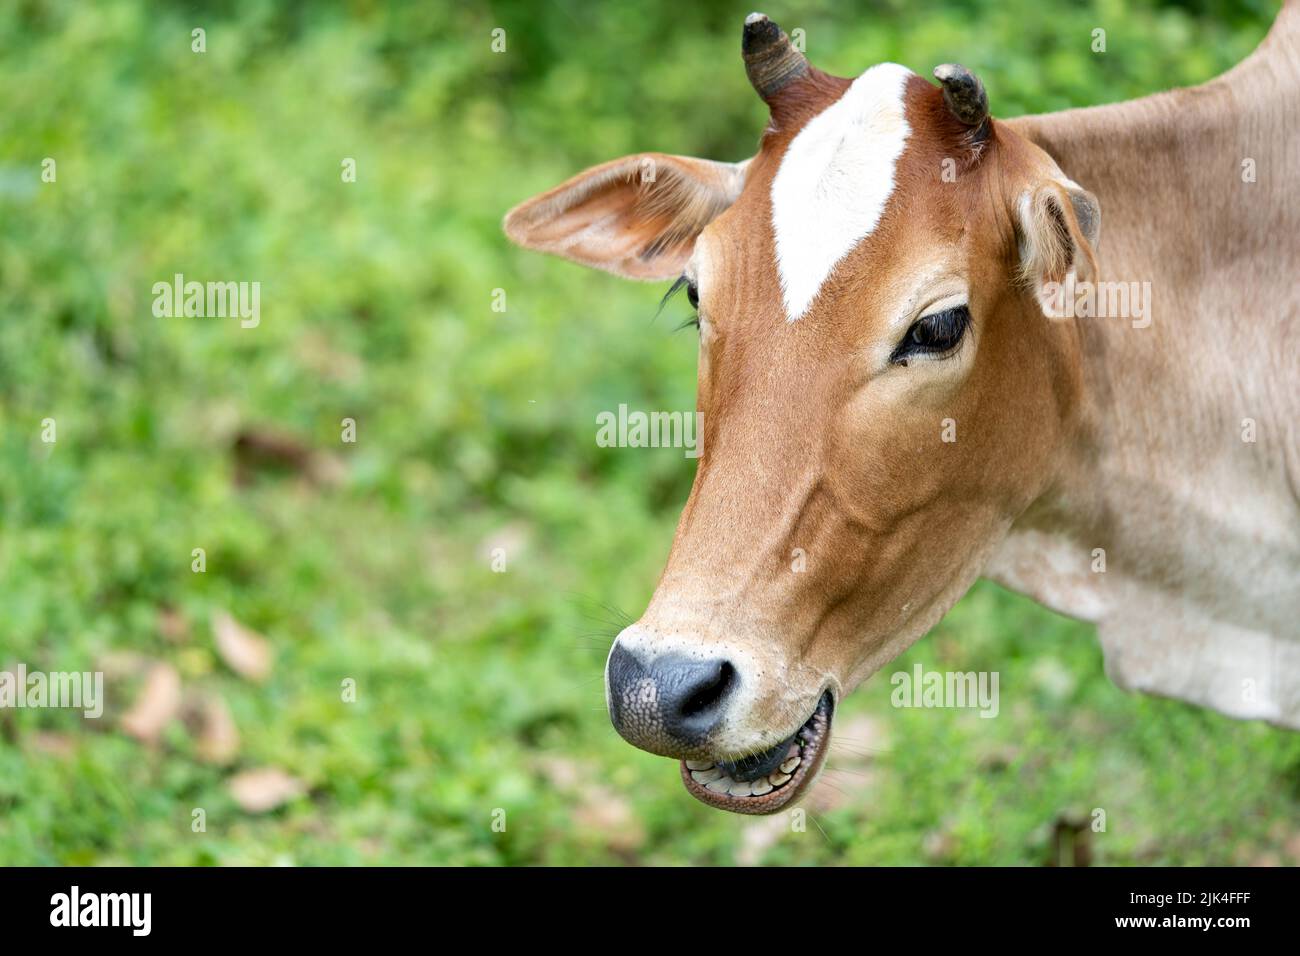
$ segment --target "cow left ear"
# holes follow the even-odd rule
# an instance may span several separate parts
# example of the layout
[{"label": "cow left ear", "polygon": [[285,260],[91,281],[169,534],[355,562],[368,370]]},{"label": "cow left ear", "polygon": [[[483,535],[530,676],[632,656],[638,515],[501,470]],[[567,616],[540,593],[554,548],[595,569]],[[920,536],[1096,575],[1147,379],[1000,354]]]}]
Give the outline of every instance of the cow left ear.
[{"label": "cow left ear", "polygon": [[691,256],[697,236],[740,195],[748,162],[731,164],[654,152],[623,157],[587,170],[556,187],[518,205],[507,214],[502,225],[507,236],[522,247],[551,253],[628,278],[659,281],[679,276]]},{"label": "cow left ear", "polygon": [[1096,256],[1100,230],[1100,207],[1094,195],[1070,181],[1050,180],[1022,193],[1017,211],[1021,276],[1048,318],[1064,316],[1066,288],[1070,281],[1095,281],[1098,271]]}]

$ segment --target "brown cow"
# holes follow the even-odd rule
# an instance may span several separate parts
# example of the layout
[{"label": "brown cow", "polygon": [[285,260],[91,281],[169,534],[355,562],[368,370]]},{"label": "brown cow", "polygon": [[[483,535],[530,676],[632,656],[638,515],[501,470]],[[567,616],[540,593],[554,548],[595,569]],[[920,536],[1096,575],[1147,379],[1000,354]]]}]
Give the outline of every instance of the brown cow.
[{"label": "brown cow", "polygon": [[1298,445],[1300,183],[1300,12],[1289,2],[1258,52],[1212,83],[1123,104],[1009,121],[992,119],[981,82],[959,66],[937,68],[938,87],[896,64],[877,65],[851,81],[815,70],[763,14],[747,18],[742,38],[746,71],[771,112],[757,155],[737,165],[661,154],[628,157],[592,169],[510,211],[504,229],[515,242],[635,279],[684,279],[699,316],[698,406],[704,416],[703,454],[661,581],[645,614],[617,638],[607,665],[607,699],[615,728],[637,747],[681,759],[686,788],[708,804],[743,813],[768,813],[786,806],[811,782],[826,754],[834,703],[926,633],[982,573],[1099,628],[1110,675],[1121,685],[1300,728],[1300,453]]}]

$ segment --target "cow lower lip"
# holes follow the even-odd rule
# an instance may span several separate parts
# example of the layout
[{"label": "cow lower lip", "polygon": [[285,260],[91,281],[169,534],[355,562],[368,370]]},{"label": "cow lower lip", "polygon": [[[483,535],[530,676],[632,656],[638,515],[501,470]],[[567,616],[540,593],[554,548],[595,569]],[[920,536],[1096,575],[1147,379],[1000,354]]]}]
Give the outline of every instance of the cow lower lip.
[{"label": "cow lower lip", "polygon": [[770,814],[783,809],[805,790],[821,767],[828,749],[831,719],[834,701],[830,691],[825,691],[809,719],[790,737],[763,753],[729,761],[681,761],[680,770],[687,791],[708,806],[745,814]]}]

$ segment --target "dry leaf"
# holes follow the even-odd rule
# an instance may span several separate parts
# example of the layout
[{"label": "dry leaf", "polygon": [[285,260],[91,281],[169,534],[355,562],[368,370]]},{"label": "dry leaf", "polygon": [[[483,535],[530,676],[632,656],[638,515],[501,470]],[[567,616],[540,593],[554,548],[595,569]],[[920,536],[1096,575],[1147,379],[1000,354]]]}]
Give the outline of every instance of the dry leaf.
[{"label": "dry leaf", "polygon": [[614,852],[627,854],[640,848],[646,841],[645,830],[628,801],[610,788],[598,784],[583,788],[581,800],[572,812],[572,821],[580,833],[596,837],[602,844]]},{"label": "dry leaf", "polygon": [[1300,830],[1287,839],[1285,843],[1285,850],[1291,858],[1296,864],[1300,864]]},{"label": "dry leaf", "polygon": [[247,484],[251,479],[253,471],[269,468],[286,469],[306,473],[310,463],[312,450],[295,436],[279,430],[257,427],[246,427],[237,434],[233,449],[238,484]]},{"label": "dry leaf", "polygon": [[338,484],[346,477],[346,465],[340,457],[315,450],[295,435],[271,428],[246,427],[236,435],[233,450],[235,461],[234,477],[237,484],[243,487],[251,484],[257,472],[268,470],[288,470],[301,475],[314,483],[327,485]]},{"label": "dry leaf", "polygon": [[306,793],[306,786],[298,779],[277,768],[268,767],[244,771],[231,777],[228,784],[231,795],[242,809],[250,813],[262,813],[270,811]]},{"label": "dry leaf", "polygon": [[618,854],[629,854],[639,849],[646,841],[645,829],[631,805],[620,793],[596,780],[593,768],[563,757],[547,756],[537,760],[534,765],[552,787],[571,798],[573,803],[572,820],[577,832],[603,845]]},{"label": "dry leaf", "polygon": [[213,626],[216,648],[223,661],[235,672],[246,679],[262,683],[269,677],[272,666],[272,652],[270,646],[264,638],[239,624],[232,616],[223,612],[216,615]]},{"label": "dry leaf", "polygon": [[549,756],[540,757],[537,762],[538,768],[551,786],[565,792],[571,792],[579,790],[582,785],[583,775],[581,766],[569,757]]},{"label": "dry leaf", "polygon": [[168,723],[179,714],[181,702],[182,681],[175,667],[165,663],[156,663],[150,668],[141,691],[128,713],[122,717],[121,726],[126,733],[145,743],[155,743]]},{"label": "dry leaf", "polygon": [[241,743],[239,732],[228,705],[221,696],[211,693],[206,693],[187,705],[187,723],[196,741],[196,753],[201,761],[218,765],[228,765],[237,757]]}]

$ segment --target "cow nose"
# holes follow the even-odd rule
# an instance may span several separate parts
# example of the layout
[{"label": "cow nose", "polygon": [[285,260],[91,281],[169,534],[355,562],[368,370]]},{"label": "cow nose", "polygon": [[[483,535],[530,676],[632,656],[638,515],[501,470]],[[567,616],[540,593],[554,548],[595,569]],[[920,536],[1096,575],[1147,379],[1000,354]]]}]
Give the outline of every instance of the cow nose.
[{"label": "cow nose", "polygon": [[616,644],[609,658],[607,672],[611,720],[621,736],[637,747],[666,756],[678,756],[685,750],[699,748],[722,720],[737,682],[736,669],[725,658],[698,660],[675,654],[662,655],[647,664],[635,654]]}]

